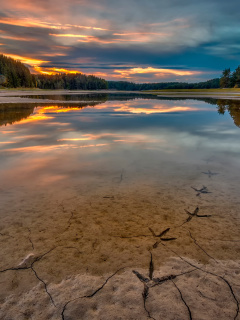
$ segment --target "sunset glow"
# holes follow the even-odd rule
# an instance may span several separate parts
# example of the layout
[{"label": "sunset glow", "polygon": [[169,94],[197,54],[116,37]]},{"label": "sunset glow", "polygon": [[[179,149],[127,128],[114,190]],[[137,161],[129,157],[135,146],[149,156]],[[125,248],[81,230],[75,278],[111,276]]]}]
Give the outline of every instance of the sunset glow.
[{"label": "sunset glow", "polygon": [[6,55],[14,59],[21,61],[21,62],[31,66],[38,66],[44,63],[46,63],[50,61],[39,60],[26,57],[16,55],[12,54],[8,54]]},{"label": "sunset glow", "polygon": [[45,22],[31,19],[27,18],[19,19],[8,17],[0,18],[0,24],[6,24],[15,26],[32,27],[46,28],[57,29],[61,29],[61,25],[60,24],[56,25],[53,25],[50,23]]},{"label": "sunset glow", "polygon": [[85,35],[73,34],[50,34],[52,33],[48,34],[51,36],[59,37],[63,37],[78,38],[85,38],[89,37]]},{"label": "sunset glow", "polygon": [[135,74],[147,74],[151,73],[161,75],[173,74],[179,76],[187,76],[200,74],[200,72],[198,71],[177,70],[175,69],[161,69],[149,67],[147,68],[134,68],[127,70],[115,70],[116,73],[120,73],[121,75],[121,77],[125,77],[127,78],[132,75]]},{"label": "sunset glow", "polygon": [[74,70],[70,70],[62,68],[44,68],[37,66],[35,66],[34,69],[36,72],[37,73],[52,75],[62,73],[70,74],[74,74],[81,73],[80,71]]},{"label": "sunset glow", "polygon": [[55,24],[48,22],[37,20],[27,18],[19,19],[8,17],[4,17],[0,18],[0,24],[4,24],[16,26],[29,27],[36,27],[48,29],[57,29],[62,30],[74,28],[93,30],[106,31],[107,29],[102,28],[98,27],[86,26],[67,24],[65,24],[59,23]]},{"label": "sunset glow", "polygon": [[[213,7],[205,0],[190,6],[185,10],[181,0],[174,8],[169,4],[151,0],[148,6],[143,5],[141,0],[137,7],[128,3],[121,4],[109,1],[101,2],[93,0],[77,2],[73,0],[67,2],[52,0],[46,5],[45,1],[15,0],[10,0],[1,4],[0,27],[0,45],[3,54],[27,64],[32,72],[44,74],[73,73],[96,74],[108,80],[124,80],[136,82],[193,82],[204,81],[218,76],[222,69],[226,66],[236,65],[238,59],[236,50],[234,46],[237,42],[235,38],[236,33],[231,31],[231,24],[237,30],[238,21],[231,19],[227,22],[228,28],[223,26],[217,27],[218,17],[225,13],[220,5]],[[196,59],[189,59],[189,52],[196,53]],[[229,39],[225,47],[221,42],[221,34],[223,39]],[[193,6],[196,10],[194,16],[191,11]],[[209,25],[217,25],[211,29]]]},{"label": "sunset glow", "polygon": [[0,233],[1,248],[0,255],[0,320],[215,320],[240,320],[240,224],[239,199],[240,139],[240,0],[4,0],[0,1],[0,202],[1,210]]}]

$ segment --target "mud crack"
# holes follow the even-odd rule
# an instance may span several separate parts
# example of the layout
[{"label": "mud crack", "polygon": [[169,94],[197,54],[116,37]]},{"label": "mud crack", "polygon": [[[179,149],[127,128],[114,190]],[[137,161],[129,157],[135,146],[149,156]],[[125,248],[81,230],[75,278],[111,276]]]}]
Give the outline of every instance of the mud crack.
[{"label": "mud crack", "polygon": [[178,291],[180,295],[181,299],[185,305],[188,311],[189,317],[190,320],[192,320],[192,314],[190,308],[183,297],[181,290],[179,288],[173,280],[171,280],[174,285]]},{"label": "mud crack", "polygon": [[31,237],[31,229],[29,228],[27,228],[29,232],[28,237],[28,239],[31,244],[33,251],[34,249],[34,244]]},{"label": "mud crack", "polygon": [[166,246],[165,244],[161,243],[161,244],[177,256],[183,261],[189,265],[207,274],[209,274],[218,278],[219,279],[221,279],[227,286],[228,287],[232,297],[235,302],[236,306],[236,310],[235,315],[233,319],[236,320],[238,316],[239,312],[239,301],[238,301],[231,285],[224,277],[213,272],[205,270],[195,265],[182,257],[175,251]]},{"label": "mud crack", "polygon": [[176,278],[185,274],[192,272],[196,270],[196,268],[190,270],[180,274],[174,275],[164,276],[159,278],[155,278],[153,277],[154,271],[154,266],[152,254],[150,251],[149,275],[150,276],[146,277],[135,270],[131,270],[144,285],[143,291],[142,293],[143,303],[145,311],[150,319],[156,320],[151,314],[147,307],[147,301],[149,294],[150,289],[156,286],[158,286],[162,284],[167,281],[172,281]]},{"label": "mud crack", "polygon": [[188,231],[190,236],[193,241],[194,241],[195,245],[199,247],[208,257],[212,259],[216,262],[217,262],[215,259],[215,258],[208,254],[208,252],[201,247],[198,243],[197,241],[192,235],[189,229]]},{"label": "mud crack", "polygon": [[67,308],[67,307],[70,303],[80,299],[88,298],[92,298],[94,296],[100,291],[103,289],[110,279],[114,277],[116,274],[122,270],[123,270],[127,267],[123,267],[119,269],[107,278],[101,286],[95,290],[91,294],[78,297],[77,297],[66,302],[64,306],[63,307],[61,314],[62,320],[65,320],[65,316],[64,314]]}]

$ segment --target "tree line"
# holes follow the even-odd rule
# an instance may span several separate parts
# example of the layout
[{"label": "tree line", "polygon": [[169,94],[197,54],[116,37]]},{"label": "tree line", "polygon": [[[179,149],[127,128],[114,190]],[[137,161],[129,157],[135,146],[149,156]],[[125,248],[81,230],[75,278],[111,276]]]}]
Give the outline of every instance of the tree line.
[{"label": "tree line", "polygon": [[203,89],[220,88],[220,80],[219,78],[215,78],[204,82],[194,83],[169,82],[165,83],[164,82],[160,83],[136,83],[124,81],[108,81],[108,88],[111,89],[119,90],[134,91],[155,90],[174,89]]},{"label": "tree line", "polygon": [[79,73],[75,74],[71,74],[61,73],[62,74],[48,75],[36,75],[36,84],[38,88],[43,89],[57,89],[80,90],[95,90],[108,89],[108,84],[106,80],[97,77],[93,75],[87,75]]},{"label": "tree line", "polygon": [[222,73],[222,77],[220,79],[220,87],[223,88],[240,88],[240,66],[238,66],[232,73],[230,68],[224,69]]},{"label": "tree line", "polygon": [[110,89],[114,90],[137,91],[154,90],[177,89],[203,89],[226,88],[240,88],[240,65],[233,72],[228,68],[223,70],[221,78],[217,78],[202,82],[196,83],[174,82],[148,83],[137,83],[125,81],[107,81],[93,75],[86,75],[81,73],[71,74],[61,73],[53,75],[39,74],[40,75],[31,74],[28,68],[21,62],[0,54],[0,86],[11,88],[23,87],[30,88],[50,89],[87,90],[93,90]]},{"label": "tree line", "polygon": [[19,61],[3,55],[1,53],[0,58],[0,84],[2,87],[13,88],[24,87],[28,88],[53,89],[83,90],[108,89],[108,82],[105,80],[97,77],[93,75],[86,75],[81,73],[71,74],[60,73],[55,75],[45,75],[41,74],[39,75],[31,74],[28,68],[24,64]]}]

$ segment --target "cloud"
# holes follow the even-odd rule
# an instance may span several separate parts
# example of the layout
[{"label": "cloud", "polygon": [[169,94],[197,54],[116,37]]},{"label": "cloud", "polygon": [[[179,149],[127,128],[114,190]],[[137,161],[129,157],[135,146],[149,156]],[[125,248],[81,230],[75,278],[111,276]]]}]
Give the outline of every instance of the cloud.
[{"label": "cloud", "polygon": [[162,69],[156,68],[148,67],[146,68],[134,68],[126,70],[115,70],[115,72],[119,73],[124,77],[128,77],[132,75],[139,74],[149,74],[164,75],[173,74],[179,76],[194,75],[202,73],[198,71],[181,70],[171,69],[166,69],[160,68]]},{"label": "cloud", "polygon": [[[236,65],[236,61],[240,58],[238,43],[240,24],[239,15],[240,3],[236,0],[231,0],[231,5],[222,0],[203,0],[198,2],[190,0],[151,0],[147,2],[143,0],[104,0],[100,2],[96,0],[42,0],[38,1],[24,0],[9,0],[1,3],[0,26],[0,38],[2,53],[13,56],[28,57],[28,62],[21,60],[31,65],[43,68],[51,68],[82,71],[83,67],[88,73],[94,73],[98,68],[98,73],[113,79],[123,79],[124,75],[136,81],[154,81],[158,79],[177,79],[187,77],[191,81],[202,78],[207,75],[206,71],[211,72],[212,77],[226,67]],[[179,68],[184,65],[185,71],[193,73],[181,75],[175,72],[175,68],[170,72],[142,72],[128,71],[137,68],[167,69],[175,65]],[[118,63],[125,66],[122,72],[115,72]],[[93,64],[87,67],[83,65],[87,59]]]},{"label": "cloud", "polygon": [[8,56],[14,59],[21,61],[21,62],[31,66],[38,66],[42,64],[43,63],[47,63],[48,61],[34,59],[27,57],[20,56],[11,54],[8,54]]}]

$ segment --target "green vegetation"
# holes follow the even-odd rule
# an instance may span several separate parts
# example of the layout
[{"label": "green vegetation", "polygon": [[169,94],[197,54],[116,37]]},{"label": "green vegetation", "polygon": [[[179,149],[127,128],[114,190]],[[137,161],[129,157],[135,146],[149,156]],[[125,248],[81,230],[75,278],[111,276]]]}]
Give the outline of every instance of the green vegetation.
[{"label": "green vegetation", "polygon": [[108,85],[109,89],[123,90],[130,91],[143,91],[152,90],[185,89],[203,89],[220,88],[220,80],[221,79],[217,78],[215,79],[209,80],[205,82],[193,83],[167,82],[169,83],[143,83],[137,84],[132,82],[120,81],[108,81]]},{"label": "green vegetation", "polygon": [[240,88],[240,66],[238,66],[231,74],[231,72],[230,68],[226,69],[224,69],[222,73],[222,77],[220,79],[220,87],[223,88]]},{"label": "green vegetation", "polygon": [[0,54],[0,86],[7,88],[29,88],[50,89],[57,89],[80,90],[91,90],[106,89],[108,88],[108,84],[106,80],[96,77],[93,75],[88,76],[80,73],[74,74],[67,74],[45,75],[35,75],[31,74],[28,68],[22,63],[6,56]]},{"label": "green vegetation", "polygon": [[36,77],[37,87],[41,89],[57,89],[80,90],[93,90],[108,89],[108,84],[106,80],[96,77],[92,75],[87,76],[87,75],[79,73],[75,74],[68,74],[62,73],[64,74],[48,75],[36,75]]},{"label": "green vegetation", "polygon": [[0,55],[0,85],[10,88],[25,87],[31,88],[36,86],[35,76],[31,74],[28,68],[23,64],[22,63],[11,58],[9,58],[3,55]]}]

